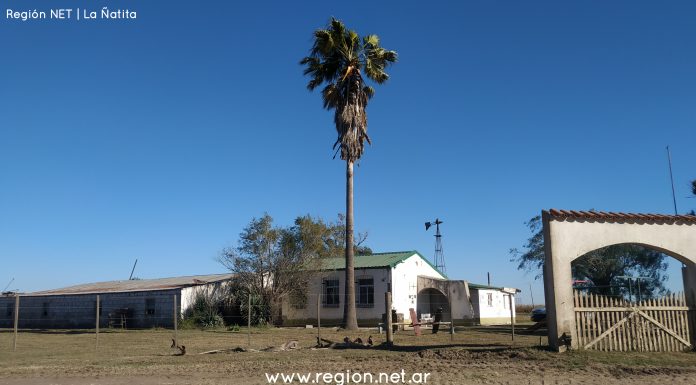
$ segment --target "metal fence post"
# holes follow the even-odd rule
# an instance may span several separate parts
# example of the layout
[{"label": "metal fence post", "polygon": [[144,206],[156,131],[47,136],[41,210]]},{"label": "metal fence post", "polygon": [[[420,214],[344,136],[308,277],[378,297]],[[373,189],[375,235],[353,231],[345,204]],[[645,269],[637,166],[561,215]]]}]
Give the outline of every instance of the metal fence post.
[{"label": "metal fence post", "polygon": [[177,296],[175,293],[173,296],[173,315],[174,337],[174,345],[178,347],[178,314],[177,310],[178,306],[177,300]]},{"label": "metal fence post", "polygon": [[99,341],[100,321],[100,297],[98,294],[96,297],[96,326],[95,324],[96,334],[95,349],[97,349],[99,345]]},{"label": "metal fence post", "polygon": [[512,341],[514,344],[515,334],[515,328],[514,311],[513,307],[512,294],[509,294],[509,305],[510,309],[511,327]]},{"label": "metal fence post", "polygon": [[386,320],[386,326],[385,324],[386,330],[387,342],[388,346],[393,344],[392,316],[392,311],[391,313],[392,303],[392,292],[386,292],[385,295]]},{"label": "metal fence post", "polygon": [[321,317],[320,313],[321,305],[321,292],[317,297],[317,331],[318,339],[317,343],[320,347],[321,345]]},{"label": "metal fence post", "polygon": [[251,345],[251,294],[249,294],[248,299],[248,347],[252,346]]},{"label": "metal fence post", "polygon": [[14,336],[13,347],[13,351],[16,351],[17,345],[18,332],[19,312],[19,305],[20,301],[19,294],[16,294],[14,314]]}]

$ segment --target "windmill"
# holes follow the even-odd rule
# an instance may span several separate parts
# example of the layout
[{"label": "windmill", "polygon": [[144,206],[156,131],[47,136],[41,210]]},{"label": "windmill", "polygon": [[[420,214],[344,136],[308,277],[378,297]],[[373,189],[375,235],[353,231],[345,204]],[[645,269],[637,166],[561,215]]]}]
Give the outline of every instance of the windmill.
[{"label": "windmill", "polygon": [[425,225],[426,231],[434,225],[436,229],[435,239],[436,238],[435,246],[434,263],[436,267],[441,273],[446,274],[445,263],[441,239],[442,235],[441,236],[439,225],[444,223],[437,218],[434,222],[426,222]]}]

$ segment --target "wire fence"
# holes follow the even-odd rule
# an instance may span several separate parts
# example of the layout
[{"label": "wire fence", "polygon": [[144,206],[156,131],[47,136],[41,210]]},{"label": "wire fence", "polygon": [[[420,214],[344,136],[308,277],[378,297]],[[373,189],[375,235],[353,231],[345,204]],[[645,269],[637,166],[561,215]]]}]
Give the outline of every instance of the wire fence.
[{"label": "wire fence", "polygon": [[[182,299],[180,295],[147,295],[92,294],[76,296],[0,296],[0,335],[11,336],[10,349],[15,352],[21,345],[22,335],[51,334],[59,333],[79,335],[95,335],[92,342],[95,349],[100,349],[100,337],[135,330],[154,330],[159,335],[170,332],[173,349],[182,346],[179,339],[182,323],[188,329],[193,325],[186,321],[187,310],[194,306],[193,299]],[[404,312],[404,303],[394,304],[390,292],[385,293],[384,297],[357,292],[356,300],[359,325],[382,337],[382,342],[388,345],[394,344],[394,333],[407,333],[411,335],[432,334],[449,334],[449,342],[454,343],[456,330],[472,323],[456,317],[452,310],[452,302],[443,294],[419,298],[417,305]],[[285,326],[301,326],[305,337],[309,333],[315,336],[318,346],[322,345],[321,339],[332,332],[326,330],[343,327],[343,298],[332,291],[319,293],[309,293],[300,301],[289,300],[280,302],[278,317]],[[251,348],[254,331],[254,313],[267,312],[267,305],[255,303],[256,297],[249,295],[246,300],[231,307],[233,314],[224,314],[228,332],[246,333],[246,345]],[[515,334],[513,304],[509,302],[511,330],[503,330],[514,344]]]}]

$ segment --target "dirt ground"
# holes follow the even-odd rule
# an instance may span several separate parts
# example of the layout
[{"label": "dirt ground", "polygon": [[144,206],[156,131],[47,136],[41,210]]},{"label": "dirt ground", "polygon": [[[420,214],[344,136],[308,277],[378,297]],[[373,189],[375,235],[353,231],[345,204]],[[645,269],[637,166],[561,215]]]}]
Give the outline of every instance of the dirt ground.
[{"label": "dirt ground", "polygon": [[[149,385],[162,384],[269,384],[265,373],[312,373],[310,383],[355,383],[356,374],[371,373],[377,384],[379,373],[396,374],[390,383],[464,384],[696,384],[696,353],[628,353],[572,352],[560,354],[546,351],[540,334],[527,333],[519,329],[513,345],[507,327],[459,328],[454,336],[444,333],[415,337],[412,332],[397,332],[394,348],[311,349],[316,344],[317,329],[253,329],[250,348],[257,350],[279,346],[291,340],[298,340],[299,349],[288,351],[257,351],[198,354],[212,349],[248,348],[248,336],[245,330],[238,332],[223,330],[187,330],[178,332],[180,344],[186,346],[186,355],[176,356],[177,350],[170,348],[173,332],[169,330],[109,331],[100,333],[98,348],[93,331],[57,331],[23,332],[19,334],[16,353],[12,351],[13,339],[9,331],[0,331],[0,385],[137,384]],[[351,333],[322,328],[322,337],[339,343],[346,336],[352,339],[373,337],[375,345],[380,345],[385,337],[372,328]],[[334,376],[331,381],[315,377],[317,372]],[[399,377],[403,369],[404,381]],[[293,383],[301,383],[296,377]]]}]

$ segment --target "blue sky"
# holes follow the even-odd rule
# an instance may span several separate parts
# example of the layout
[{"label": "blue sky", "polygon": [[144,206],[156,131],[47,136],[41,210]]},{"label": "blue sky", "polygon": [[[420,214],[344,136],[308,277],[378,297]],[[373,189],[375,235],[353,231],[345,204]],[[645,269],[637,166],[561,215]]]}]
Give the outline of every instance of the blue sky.
[{"label": "blue sky", "polygon": [[[361,34],[378,33],[384,46],[399,52],[399,60],[367,109],[372,142],[355,172],[356,229],[369,232],[368,244],[376,251],[416,249],[428,257],[433,255],[434,237],[423,229],[423,222],[441,217],[446,268],[451,277],[483,283],[491,271],[493,284],[520,287],[527,302],[531,283],[537,303],[544,296],[540,283],[511,264],[508,249],[521,246],[529,234],[523,223],[544,208],[667,213],[673,212],[665,147],[671,145],[679,211],[696,208],[696,199],[689,199],[689,180],[696,178],[696,71],[694,2],[591,1],[343,2],[240,2],[17,0],[4,3],[0,23],[0,261],[0,290],[14,277],[11,289],[31,291],[87,282],[128,278],[133,261],[138,257],[137,276],[145,278],[224,272],[216,257],[222,248],[235,245],[239,233],[251,218],[268,212],[283,226],[304,213],[331,219],[344,209],[344,163],[331,157],[335,133],[331,113],[321,109],[320,94],[308,92],[298,62],[311,47],[311,33],[335,15]],[[138,11],[137,21],[110,22],[7,21],[4,8],[21,9],[118,5]],[[672,268],[672,287],[681,287],[678,269]]]}]

